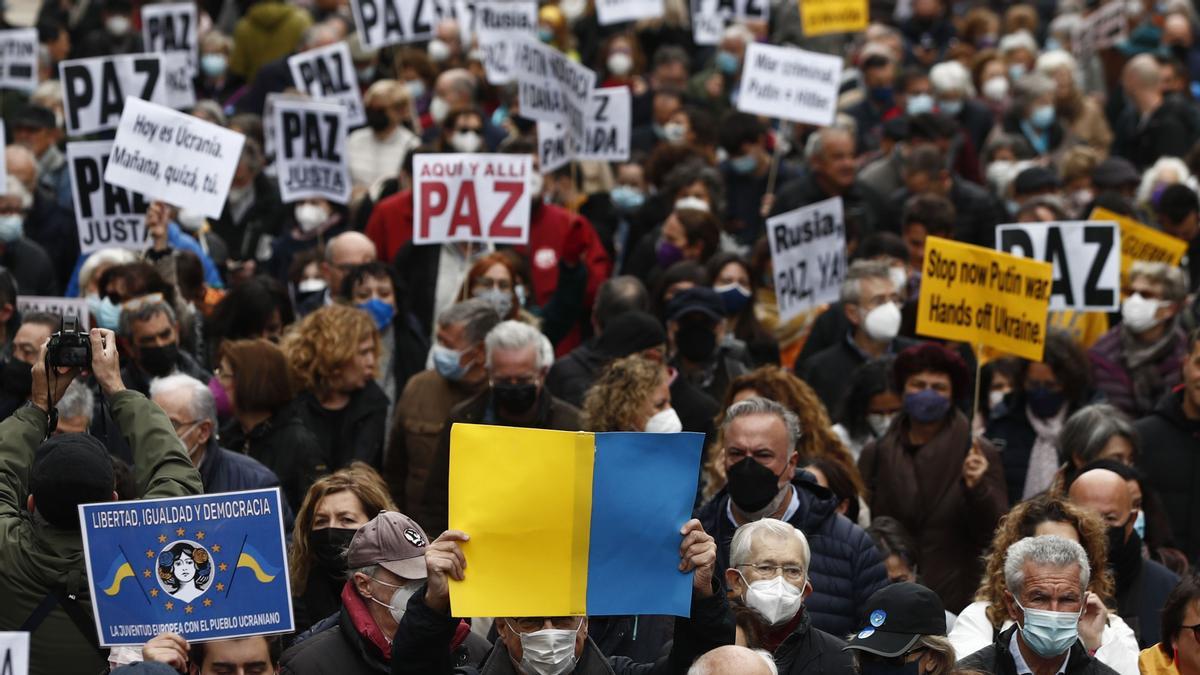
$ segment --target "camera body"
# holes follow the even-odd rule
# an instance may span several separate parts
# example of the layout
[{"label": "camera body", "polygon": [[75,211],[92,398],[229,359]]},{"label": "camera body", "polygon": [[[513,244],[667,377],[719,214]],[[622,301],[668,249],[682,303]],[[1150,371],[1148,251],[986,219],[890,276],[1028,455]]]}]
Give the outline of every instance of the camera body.
[{"label": "camera body", "polygon": [[89,334],[85,331],[80,331],[78,317],[68,316],[62,319],[60,330],[51,336],[47,347],[46,360],[47,369],[59,367],[66,368],[90,368],[92,361],[92,352]]}]

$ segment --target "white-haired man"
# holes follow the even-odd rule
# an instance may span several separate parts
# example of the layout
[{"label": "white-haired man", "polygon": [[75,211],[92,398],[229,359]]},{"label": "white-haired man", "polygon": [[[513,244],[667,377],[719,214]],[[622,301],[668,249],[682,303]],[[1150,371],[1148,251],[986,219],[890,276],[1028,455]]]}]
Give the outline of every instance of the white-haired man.
[{"label": "white-haired man", "polygon": [[1008,549],[1004,566],[1005,584],[1004,605],[1015,625],[999,634],[994,643],[960,661],[957,670],[994,674],[1019,675],[1113,675],[1115,671],[1094,658],[1079,639],[1078,620],[1086,604],[1086,596],[1091,570],[1087,554],[1077,542],[1053,535],[1023,538]]},{"label": "white-haired man", "polygon": [[552,395],[542,386],[551,362],[543,347],[543,335],[535,328],[519,321],[509,320],[500,323],[488,333],[484,341],[488,387],[452,410],[441,436],[437,453],[433,459],[420,512],[426,520],[420,524],[429,532],[444,532],[447,528],[447,514],[450,431],[454,423],[467,423],[575,431],[580,429],[580,410]]},{"label": "white-haired man", "polygon": [[725,572],[726,583],[736,603],[753,611],[748,629],[743,626],[745,641],[752,646],[763,648],[771,654],[780,671],[788,675],[816,673],[851,673],[853,666],[851,655],[843,650],[846,642],[813,626],[811,617],[804,607],[805,599],[813,593],[813,586],[809,578],[811,551],[806,536],[786,521],[764,518],[739,527],[730,545],[730,563]]},{"label": "white-haired man", "polygon": [[763,650],[758,650],[736,645],[726,645],[707,652],[697,660],[688,671],[688,675],[722,675],[732,673],[743,675],[779,675],[779,672],[770,654]]}]

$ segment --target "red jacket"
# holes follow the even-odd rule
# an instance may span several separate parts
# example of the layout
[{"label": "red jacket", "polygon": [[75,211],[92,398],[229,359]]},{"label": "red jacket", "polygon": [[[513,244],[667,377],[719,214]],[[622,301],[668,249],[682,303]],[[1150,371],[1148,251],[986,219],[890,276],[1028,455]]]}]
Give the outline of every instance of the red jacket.
[{"label": "red jacket", "polygon": [[365,235],[373,241],[381,259],[390,263],[403,245],[412,239],[414,215],[412,193],[411,189],[388,196],[376,204],[367,223]]}]

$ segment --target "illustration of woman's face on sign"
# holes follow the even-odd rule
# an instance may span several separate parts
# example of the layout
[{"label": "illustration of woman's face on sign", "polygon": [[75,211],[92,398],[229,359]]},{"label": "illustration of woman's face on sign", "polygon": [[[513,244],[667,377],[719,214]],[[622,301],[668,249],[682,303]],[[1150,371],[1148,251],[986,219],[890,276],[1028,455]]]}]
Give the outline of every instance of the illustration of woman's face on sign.
[{"label": "illustration of woman's face on sign", "polygon": [[169,595],[184,602],[190,602],[204,593],[209,587],[212,577],[213,565],[210,553],[206,548],[193,541],[180,540],[171,543],[161,550],[158,559],[158,582],[161,589]]},{"label": "illustration of woman's face on sign", "polygon": [[194,560],[190,553],[184,552],[173,562],[174,572],[177,579],[183,582],[190,582],[195,578],[196,568]]}]

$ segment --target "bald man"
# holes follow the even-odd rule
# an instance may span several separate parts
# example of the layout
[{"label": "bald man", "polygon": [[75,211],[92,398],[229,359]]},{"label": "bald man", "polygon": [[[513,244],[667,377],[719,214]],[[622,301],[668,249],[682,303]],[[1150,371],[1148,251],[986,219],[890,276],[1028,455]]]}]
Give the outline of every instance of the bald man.
[{"label": "bald man", "polygon": [[1162,72],[1155,57],[1150,54],[1141,54],[1129,60],[1122,73],[1122,83],[1128,103],[1116,124],[1113,154],[1122,156],[1134,163],[1139,171],[1145,170],[1161,156],[1179,156],[1196,141],[1200,129],[1196,129],[1185,103],[1175,99],[1164,97]]},{"label": "bald man", "polygon": [[359,231],[348,231],[331,238],[325,248],[324,259],[321,264],[321,273],[327,284],[324,296],[317,296],[313,302],[303,304],[299,309],[301,314],[305,315],[323,306],[333,304],[334,300],[342,297],[342,284],[354,267],[378,260],[377,250],[373,242]]},{"label": "bald man", "polygon": [[1161,634],[1159,615],[1168,595],[1178,582],[1178,576],[1156,561],[1142,557],[1142,539],[1134,529],[1137,513],[1132,507],[1132,497],[1127,481],[1137,478],[1137,473],[1130,467],[1114,462],[1104,462],[1105,468],[1085,468],[1070,485],[1068,496],[1071,502],[1097,515],[1107,527],[1109,555],[1108,563],[1115,576],[1118,613],[1135,632],[1142,649],[1158,644]]},{"label": "bald man", "polygon": [[733,645],[726,645],[707,652],[697,660],[688,671],[688,675],[778,675],[778,671],[772,658],[765,652],[753,650],[743,646]]}]

